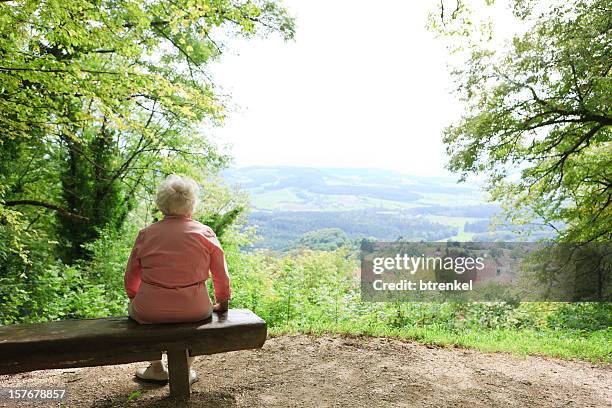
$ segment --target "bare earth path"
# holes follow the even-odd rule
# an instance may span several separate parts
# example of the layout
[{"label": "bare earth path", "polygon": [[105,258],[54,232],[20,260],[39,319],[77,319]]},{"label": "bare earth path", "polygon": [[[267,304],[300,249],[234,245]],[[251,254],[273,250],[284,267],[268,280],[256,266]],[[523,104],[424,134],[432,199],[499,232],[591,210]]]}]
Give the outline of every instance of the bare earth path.
[{"label": "bare earth path", "polygon": [[[262,350],[237,352],[200,358],[194,363],[201,379],[194,387],[190,407],[481,407],[612,407],[612,367],[599,367],[591,364],[536,357],[519,357],[502,354],[485,354],[475,351],[451,348],[431,348],[415,343],[381,338],[317,337],[299,335],[270,338]],[[0,376],[0,387],[42,387],[47,385],[66,386],[70,396],[65,403],[67,407],[87,407],[110,408],[121,406],[140,407],[174,407],[174,403],[167,398],[168,387],[138,383],[133,376],[134,369],[147,363],[77,369],[40,371],[10,376]],[[142,393],[129,403],[128,396],[138,389]],[[26,406],[28,404],[10,405],[2,400],[0,406]]]}]

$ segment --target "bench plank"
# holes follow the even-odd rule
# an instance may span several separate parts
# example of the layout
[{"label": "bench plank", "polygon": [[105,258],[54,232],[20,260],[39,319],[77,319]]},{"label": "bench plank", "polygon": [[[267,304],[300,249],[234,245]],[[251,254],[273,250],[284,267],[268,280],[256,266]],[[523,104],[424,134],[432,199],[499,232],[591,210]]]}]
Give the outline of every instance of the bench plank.
[{"label": "bench plank", "polygon": [[157,325],[141,325],[134,321],[125,317],[78,320],[4,326],[0,326],[0,374],[10,374],[41,369],[83,367],[118,364],[159,359],[161,351],[183,349],[191,349],[191,355],[211,354],[244,349],[261,348],[265,342],[267,331],[265,322],[248,309],[231,309],[225,314],[220,316],[214,313],[212,318],[201,322]]}]

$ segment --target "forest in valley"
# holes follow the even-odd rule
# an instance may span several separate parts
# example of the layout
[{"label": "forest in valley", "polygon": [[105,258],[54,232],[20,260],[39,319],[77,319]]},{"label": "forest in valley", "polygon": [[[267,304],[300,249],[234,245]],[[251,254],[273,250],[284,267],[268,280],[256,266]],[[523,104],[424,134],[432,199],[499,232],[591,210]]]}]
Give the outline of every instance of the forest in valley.
[{"label": "forest in valley", "polygon": [[[295,169],[278,178],[279,169],[233,169],[230,158],[202,132],[202,125],[221,126],[227,116],[228,97],[218,90],[206,67],[226,52],[226,39],[276,36],[291,42],[297,29],[290,10],[273,0],[230,1],[12,0],[0,2],[0,321],[2,325],[107,316],[125,316],[128,302],[122,281],[126,262],[138,231],[161,217],[153,202],[156,185],[169,174],[185,174],[200,183],[203,196],[194,218],[214,228],[225,250],[234,291],[230,307],[247,307],[266,320],[271,333],[344,333],[408,338],[430,344],[453,344],[490,351],[536,354],[611,363],[612,309],[609,302],[512,302],[462,303],[368,302],[360,299],[358,245],[361,239],[425,241],[492,239],[544,239],[564,243],[608,243],[612,238],[612,76],[612,12],[609,0],[556,1],[542,12],[539,1],[510,0],[513,13],[528,28],[495,53],[488,46],[489,26],[473,19],[469,3],[458,1],[455,10],[433,7],[429,27],[461,62],[452,71],[457,93],[464,105],[462,118],[447,126],[442,136],[449,156],[448,167],[464,184],[433,178],[415,180],[419,188],[397,188],[397,176],[375,170],[359,170],[360,183],[345,181],[357,170]],[[491,236],[490,221],[499,216],[506,225]],[[474,1],[475,7],[487,7],[494,1]],[[537,227],[545,233],[528,235]]]},{"label": "forest in valley", "polygon": [[[534,222],[518,225],[504,218],[500,204],[486,202],[486,196],[477,183],[457,184],[456,179],[449,177],[419,177],[386,170],[345,168],[317,168],[260,166],[228,169],[221,172],[224,180],[249,194],[251,207],[247,219],[247,226],[257,229],[257,239],[245,249],[269,249],[281,252],[302,247],[313,249],[321,248],[316,242],[321,241],[325,248],[326,242],[337,241],[333,245],[350,243],[357,248],[362,238],[384,241],[407,240],[412,241],[533,241],[544,238],[551,238],[556,234],[550,226]],[[341,230],[329,235],[329,229]]]}]

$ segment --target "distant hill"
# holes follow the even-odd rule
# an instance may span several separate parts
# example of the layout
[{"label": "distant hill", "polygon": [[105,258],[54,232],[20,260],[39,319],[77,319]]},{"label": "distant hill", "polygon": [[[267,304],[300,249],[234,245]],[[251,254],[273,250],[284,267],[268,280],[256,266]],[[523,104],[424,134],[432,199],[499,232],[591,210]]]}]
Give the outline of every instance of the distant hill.
[{"label": "distant hill", "polygon": [[[317,241],[310,234],[318,230],[327,231],[334,228],[341,230],[351,239],[372,238],[383,240],[394,240],[398,238],[429,241],[442,240],[494,240],[500,232],[492,233],[487,230],[492,217],[500,211],[498,206],[486,202],[486,195],[478,186],[467,184],[458,184],[454,179],[446,177],[425,177],[411,176],[388,170],[340,168],[312,168],[280,166],[276,167],[254,167],[234,168],[224,171],[223,178],[231,185],[236,185],[250,193],[253,210],[249,222],[256,226],[262,239],[255,247],[282,250]],[[511,239],[513,235],[506,230],[502,238]]]},{"label": "distant hill", "polygon": [[407,208],[436,205],[482,205],[485,201],[485,195],[478,187],[467,184],[457,184],[454,179],[443,177],[417,177],[386,170],[365,169],[282,167],[245,167],[224,171],[224,177],[230,184],[237,184],[252,193],[254,206],[258,209],[265,210],[305,211],[310,210],[337,210],[378,207],[393,208]]}]

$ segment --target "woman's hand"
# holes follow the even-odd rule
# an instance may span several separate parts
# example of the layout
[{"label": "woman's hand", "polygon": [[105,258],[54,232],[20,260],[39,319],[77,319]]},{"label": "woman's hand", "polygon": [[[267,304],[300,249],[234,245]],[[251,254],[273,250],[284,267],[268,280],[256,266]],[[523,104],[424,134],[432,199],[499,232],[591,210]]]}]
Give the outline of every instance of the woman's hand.
[{"label": "woman's hand", "polygon": [[229,303],[229,301],[227,300],[216,303],[213,306],[213,311],[217,313],[223,313],[227,312]]}]

